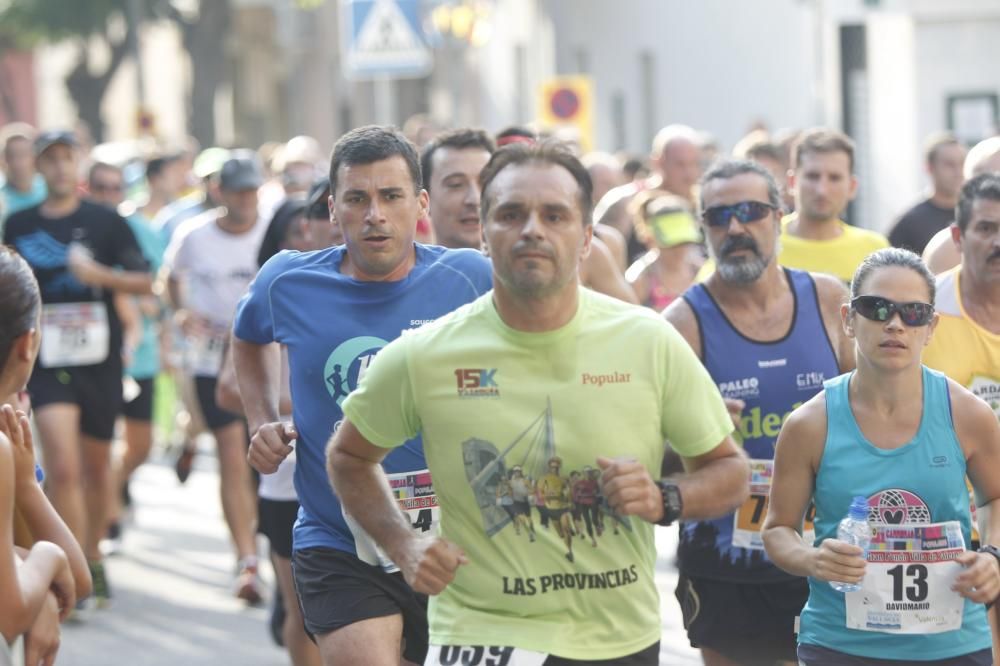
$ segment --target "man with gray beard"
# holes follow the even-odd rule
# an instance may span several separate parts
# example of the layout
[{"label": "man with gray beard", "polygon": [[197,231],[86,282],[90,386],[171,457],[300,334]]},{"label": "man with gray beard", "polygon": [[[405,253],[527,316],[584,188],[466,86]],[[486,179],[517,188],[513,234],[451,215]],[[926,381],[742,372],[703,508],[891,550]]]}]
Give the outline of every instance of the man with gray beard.
[{"label": "man with gray beard", "polygon": [[[721,391],[751,462],[751,497],[734,513],[716,520],[682,522],[678,558],[681,573],[677,593],[692,646],[701,648],[703,659],[710,666],[744,663],[796,663],[795,619],[809,594],[805,580],[786,575],[768,560],[759,534],[767,508],[775,442],[782,423],[791,411],[820,391],[824,381],[855,367],[854,351],[840,324],[840,308],[849,298],[843,283],[832,276],[782,268],[777,263],[781,214],[781,195],[773,176],[763,167],[750,161],[729,161],[713,167],[701,180],[702,227],[717,269],[704,283],[694,285],[663,313],[697,353]],[[804,516],[803,535],[811,531],[811,515]]]}]

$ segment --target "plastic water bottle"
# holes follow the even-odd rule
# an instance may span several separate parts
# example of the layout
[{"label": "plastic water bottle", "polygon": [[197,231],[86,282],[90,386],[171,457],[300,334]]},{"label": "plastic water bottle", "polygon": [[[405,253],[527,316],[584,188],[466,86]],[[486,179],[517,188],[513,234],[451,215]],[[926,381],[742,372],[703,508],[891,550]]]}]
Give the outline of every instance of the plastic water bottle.
[{"label": "plastic water bottle", "polygon": [[[861,547],[866,555],[871,541],[871,530],[868,520],[868,505],[865,496],[854,496],[848,514],[839,524],[837,534],[838,540]],[[861,590],[861,585],[832,581],[829,584],[836,590],[843,593]]]}]

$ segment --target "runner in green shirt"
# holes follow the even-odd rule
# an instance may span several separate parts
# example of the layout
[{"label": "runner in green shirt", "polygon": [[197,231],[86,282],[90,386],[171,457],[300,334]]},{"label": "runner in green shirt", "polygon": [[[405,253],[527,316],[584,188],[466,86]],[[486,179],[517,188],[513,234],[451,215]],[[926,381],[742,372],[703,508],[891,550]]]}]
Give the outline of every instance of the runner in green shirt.
[{"label": "runner in green shirt", "polygon": [[[343,407],[345,416],[328,453],[330,476],[345,508],[384,549],[416,590],[431,594],[429,664],[478,663],[476,655],[493,655],[510,665],[571,664],[581,660],[633,665],[658,664],[660,626],[652,523],[667,524],[679,518],[714,517],[732,510],[747,496],[748,464],[730,437],[732,423],[716,386],[675,329],[654,314],[579,287],[578,268],[591,240],[590,180],[580,162],[562,147],[513,145],[497,152],[482,173],[484,240],[494,266],[494,290],[442,319],[401,337],[381,351]],[[413,531],[421,488],[390,488],[378,463],[393,447],[420,432],[440,511],[440,534]],[[606,529],[595,544],[568,555],[564,537],[573,530],[567,479],[590,466],[599,466],[605,515],[622,528],[617,536]],[[537,484],[551,520],[526,540],[496,497],[501,479],[516,468]],[[684,459],[689,473],[674,479],[657,481],[667,439]]]}]

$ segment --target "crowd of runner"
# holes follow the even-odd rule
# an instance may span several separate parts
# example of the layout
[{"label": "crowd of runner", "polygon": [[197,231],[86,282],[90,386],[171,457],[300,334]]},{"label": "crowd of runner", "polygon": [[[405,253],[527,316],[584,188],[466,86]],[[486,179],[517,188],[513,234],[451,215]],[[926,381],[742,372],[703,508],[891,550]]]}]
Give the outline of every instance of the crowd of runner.
[{"label": "crowd of runner", "polygon": [[[491,134],[471,127],[409,137],[392,127],[364,126],[340,136],[331,153],[305,135],[255,150],[216,148],[116,154],[68,132],[13,124],[0,130],[4,182],[0,197],[0,590],[0,663],[49,664],[57,657],[60,621],[113,607],[114,553],[133,510],[129,480],[159,442],[168,447],[184,484],[205,432],[216,442],[222,511],[233,547],[233,594],[250,605],[272,601],[272,633],[296,666],[358,664],[657,665],[661,629],[653,527],[679,524],[677,597],[688,636],[707,664],[991,664],[1000,636],[992,608],[1000,585],[1000,390],[1000,136],[968,148],[948,133],[929,136],[924,155],[932,190],[894,223],[850,218],[858,186],[854,141],[834,129],[749,133],[726,157],[705,133],[674,124],[657,133],[648,160],[580,151],[575,143],[519,126]],[[837,527],[857,496],[865,500],[872,542],[865,548],[842,540]],[[262,589],[262,557],[273,565],[276,590]],[[829,583],[860,586],[844,594]]]}]

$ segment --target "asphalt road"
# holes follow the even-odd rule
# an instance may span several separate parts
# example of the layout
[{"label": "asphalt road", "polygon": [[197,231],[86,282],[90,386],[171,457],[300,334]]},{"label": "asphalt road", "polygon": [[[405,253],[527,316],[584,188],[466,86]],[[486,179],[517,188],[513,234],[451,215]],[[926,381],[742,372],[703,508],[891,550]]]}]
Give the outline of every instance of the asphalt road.
[{"label": "asphalt road", "polygon": [[[108,559],[108,569],[114,597],[112,608],[87,612],[64,626],[63,640],[57,664],[61,666],[207,666],[225,663],[246,666],[281,666],[290,663],[286,654],[272,643],[267,627],[268,607],[248,608],[230,594],[235,564],[220,511],[215,463],[210,446],[203,446],[192,475],[184,486],[179,484],[167,459],[154,460],[139,470],[131,485],[136,508],[132,524],[126,529],[122,551]],[[657,544],[660,554],[657,570],[664,630],[661,646],[661,665],[701,664],[696,652],[690,648],[683,633],[679,609],[673,594],[677,574],[671,563],[676,542],[676,529],[657,528]],[[262,573],[269,586],[273,579],[267,567]]]}]

